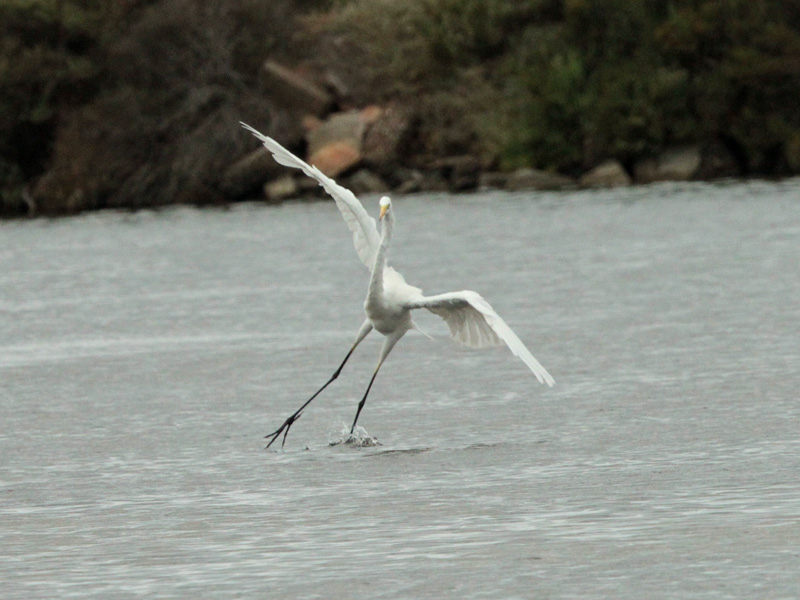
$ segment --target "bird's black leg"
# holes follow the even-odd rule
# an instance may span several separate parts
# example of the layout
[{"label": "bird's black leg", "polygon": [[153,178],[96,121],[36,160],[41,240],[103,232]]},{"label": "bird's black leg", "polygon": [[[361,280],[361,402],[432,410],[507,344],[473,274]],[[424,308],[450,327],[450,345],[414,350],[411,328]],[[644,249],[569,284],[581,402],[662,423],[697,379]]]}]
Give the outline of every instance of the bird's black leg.
[{"label": "bird's black leg", "polygon": [[283,425],[274,432],[267,435],[265,438],[271,438],[265,448],[269,448],[279,436],[283,433],[282,447],[284,446],[289,429],[300,417],[304,409],[331,383],[338,377],[347,361],[353,353],[355,346],[353,346],[341,364],[328,381],[293,414],[287,418]]},{"label": "bird's black leg", "polygon": [[377,368],[370,381],[366,391],[358,406],[354,421],[353,422],[350,433],[352,435],[354,431],[357,422],[360,414],[365,404],[368,395],[379,370]]},{"label": "bird's black leg", "polygon": [[363,397],[359,403],[358,407],[351,429],[350,434],[352,435],[361,412],[365,404],[368,395],[379,371],[386,358],[394,346],[404,334],[406,330],[397,330],[386,337],[381,351],[380,358]]},{"label": "bird's black leg", "polygon": [[358,334],[355,342],[340,365],[327,382],[313,395],[294,413],[275,431],[265,436],[268,441],[266,448],[269,448],[283,432],[281,448],[285,445],[286,438],[291,427],[300,417],[304,409],[329,385],[339,376],[343,368],[357,346],[366,336],[372,329],[372,325],[366,320]]}]

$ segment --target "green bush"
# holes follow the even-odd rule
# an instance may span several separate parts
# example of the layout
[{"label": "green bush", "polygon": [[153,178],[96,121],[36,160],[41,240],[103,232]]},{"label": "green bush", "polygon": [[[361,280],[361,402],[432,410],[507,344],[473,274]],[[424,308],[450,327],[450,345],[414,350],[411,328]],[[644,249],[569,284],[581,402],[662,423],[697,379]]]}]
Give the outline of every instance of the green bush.
[{"label": "green bush", "polygon": [[501,155],[501,166],[510,169],[522,166],[534,165],[540,168],[568,170],[581,163],[584,124],[583,113],[587,75],[581,56],[560,41],[560,28],[537,28],[527,31],[530,41],[524,39],[518,55],[506,70],[507,106],[499,106],[498,110],[511,112],[514,123],[510,128],[507,143]]},{"label": "green bush", "polygon": [[336,4],[333,9],[307,19],[308,58],[324,69],[329,68],[345,81],[347,89],[362,102],[398,100],[416,105],[421,119],[419,149],[423,154],[464,153],[498,156],[509,142],[516,117],[508,109],[515,101],[504,97],[508,93],[515,99],[520,95],[508,89],[503,80],[508,56],[513,51],[515,41],[530,24],[547,22],[561,18],[561,0],[410,0],[403,2],[388,0],[355,0]]},{"label": "green bush", "polygon": [[259,89],[257,75],[263,60],[271,55],[289,64],[306,63],[350,96],[352,103],[397,102],[415,108],[417,140],[408,146],[407,162],[426,165],[433,157],[469,153],[507,169],[528,165],[575,174],[611,156],[629,166],[668,147],[688,143],[724,148],[737,159],[744,173],[781,175],[800,171],[800,0],[404,0],[229,0],[219,3],[198,3],[191,0],[5,0],[0,3],[0,211],[22,213],[35,202],[42,211],[62,212],[95,206],[135,206],[219,199],[215,180],[228,161],[253,146],[237,129],[237,120],[257,118],[289,131],[294,119],[270,103],[268,90]]},{"label": "green bush", "polygon": [[[449,108],[459,111],[462,151],[493,152],[505,168],[529,165],[570,172],[582,169],[610,156],[629,163],[679,143],[723,144],[743,160],[742,168],[755,173],[796,172],[795,150],[800,112],[795,109],[800,87],[800,0],[757,2],[750,0],[525,0],[502,2],[487,0],[410,0],[401,4],[382,0],[357,0],[342,3],[324,17],[322,30],[336,38],[340,50],[322,53],[338,71],[346,74],[356,97],[372,100],[405,95],[414,103],[421,96],[432,121],[423,121],[422,131],[442,123],[454,129],[456,125],[441,117]],[[431,151],[441,147],[441,131],[422,143]],[[478,99],[446,100],[448,94],[471,93]],[[484,98],[495,100],[488,113]]]},{"label": "green bush", "polygon": [[798,170],[788,155],[800,132],[800,112],[796,111],[800,94],[800,2],[793,0],[769,2],[749,2],[742,0],[708,0],[704,2],[690,3],[672,12],[656,31],[660,49],[665,58],[687,70],[689,74],[689,96],[696,125],[704,138],[724,138],[745,160],[744,168],[753,173],[780,174]]},{"label": "green bush", "polygon": [[258,73],[262,61],[284,41],[291,30],[287,25],[294,3],[288,0],[265,3],[260,0],[232,0],[221,3],[197,3],[192,0],[163,0],[144,7],[103,46],[102,67],[107,79],[97,96],[65,119],[54,148],[53,167],[35,189],[42,211],[67,212],[96,207],[143,207],[185,202],[214,204],[225,200],[215,186],[233,157],[240,156],[253,144],[239,129],[239,120],[268,120],[272,113],[268,98],[258,86]]},{"label": "green bush", "polygon": [[1,212],[14,214],[27,204],[22,202],[24,185],[39,176],[47,165],[53,137],[61,115],[65,110],[84,101],[94,93],[98,74],[97,68],[87,55],[98,39],[94,36],[102,4],[83,1],[9,0],[0,5],[0,192],[2,196]]}]

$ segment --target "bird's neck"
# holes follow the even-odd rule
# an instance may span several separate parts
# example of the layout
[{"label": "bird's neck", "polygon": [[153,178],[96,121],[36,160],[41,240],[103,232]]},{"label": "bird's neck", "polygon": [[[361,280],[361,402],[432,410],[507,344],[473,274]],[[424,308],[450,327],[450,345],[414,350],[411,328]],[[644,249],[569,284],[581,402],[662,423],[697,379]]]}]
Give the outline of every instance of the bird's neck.
[{"label": "bird's neck", "polygon": [[381,240],[376,254],[371,274],[368,296],[368,300],[378,301],[383,296],[383,274],[387,264],[387,253],[393,230],[394,222],[394,218],[390,209],[385,216],[382,222]]},{"label": "bird's neck", "polygon": [[385,249],[388,245],[391,239],[393,232],[394,224],[394,215],[392,210],[390,209],[385,215],[384,219],[382,220],[381,243],[381,247]]}]

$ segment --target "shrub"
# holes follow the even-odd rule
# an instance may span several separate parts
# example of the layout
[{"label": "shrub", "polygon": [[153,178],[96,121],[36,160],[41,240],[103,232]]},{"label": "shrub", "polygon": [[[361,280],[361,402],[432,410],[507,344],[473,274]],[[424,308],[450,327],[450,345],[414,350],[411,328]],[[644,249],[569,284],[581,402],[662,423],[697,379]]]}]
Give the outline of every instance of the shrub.
[{"label": "shrub", "polygon": [[[501,2],[486,0],[410,0],[401,4],[382,0],[352,0],[317,18],[315,34],[327,38],[325,61],[344,76],[357,98],[372,100],[401,95],[423,105],[422,148],[496,153],[505,168],[528,165],[565,171],[579,170],[610,156],[629,163],[675,144],[724,142],[751,172],[778,173],[794,170],[800,115],[794,108],[800,92],[800,0],[753,2],[749,0],[524,0]],[[425,133],[442,122],[454,135]],[[488,111],[486,97],[493,101]]]},{"label": "shrub", "polygon": [[471,153],[497,156],[507,143],[510,113],[504,100],[506,90],[502,80],[502,64],[514,41],[530,23],[547,22],[560,18],[561,0],[410,0],[403,2],[388,0],[354,0],[337,4],[332,10],[305,18],[309,60],[316,58],[320,66],[334,71],[354,97],[363,102],[397,99],[415,105],[420,117],[419,150],[425,155]]},{"label": "shrub", "polygon": [[797,170],[789,156],[800,133],[800,114],[796,109],[800,88],[800,2],[793,0],[770,2],[749,2],[742,0],[707,0],[699,3],[688,3],[673,11],[656,32],[661,51],[667,60],[679,65],[689,73],[689,96],[698,129],[704,137],[724,139],[745,162],[744,166],[749,172],[780,174]]},{"label": "shrub", "polygon": [[94,93],[98,72],[87,55],[96,40],[92,32],[100,10],[90,2],[30,0],[6,0],[0,8],[0,212],[19,213],[28,205],[22,201],[24,184],[44,171],[49,155],[53,134],[63,110],[84,101]]},{"label": "shrub", "polygon": [[272,112],[269,103],[257,84],[258,65],[286,41],[288,16],[293,5],[290,1],[264,3],[259,0],[233,0],[222,3],[197,3],[190,0],[164,0],[147,7],[104,48],[103,67],[107,77],[104,88],[95,100],[70,115],[61,129],[55,148],[53,168],[36,189],[41,208],[54,212],[72,211],[90,207],[141,207],[183,202],[203,203],[224,201],[215,186],[225,166],[253,145],[240,131],[239,120],[266,121]]}]

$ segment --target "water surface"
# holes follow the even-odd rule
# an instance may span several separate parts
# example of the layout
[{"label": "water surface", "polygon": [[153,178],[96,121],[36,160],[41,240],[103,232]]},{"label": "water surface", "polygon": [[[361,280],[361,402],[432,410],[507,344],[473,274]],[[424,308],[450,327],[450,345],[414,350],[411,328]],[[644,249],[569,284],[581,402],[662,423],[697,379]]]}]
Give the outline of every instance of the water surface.
[{"label": "water surface", "polygon": [[374,448],[329,447],[352,417],[377,359],[381,338],[375,333],[361,345],[340,378],[318,398],[292,430],[284,452],[263,451],[262,439],[327,379],[346,353],[360,324],[367,273],[354,254],[349,234],[332,204],[241,205],[232,209],[90,214],[72,219],[0,222],[0,578],[5,598],[347,598],[797,598],[800,594],[800,412],[797,393],[800,368],[800,182],[658,185],[614,191],[398,198],[392,263],[426,293],[475,288],[489,300],[557,380],[554,389],[543,386],[505,349],[475,351],[454,346],[438,318],[422,314],[417,320],[437,341],[410,334],[398,344],[378,378],[359,422],[384,445]]}]

